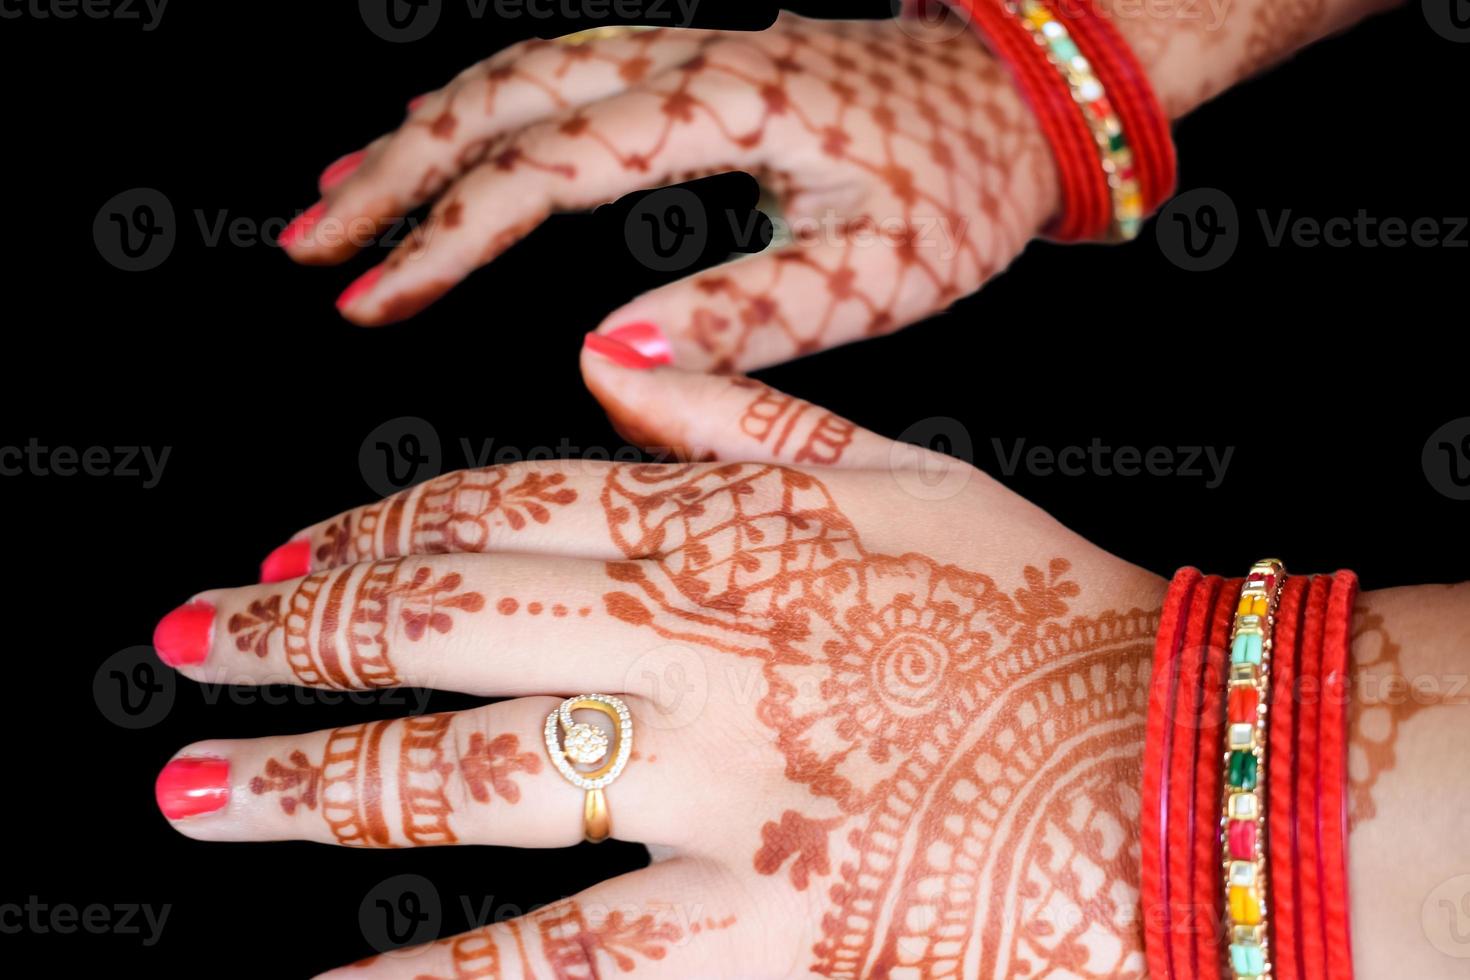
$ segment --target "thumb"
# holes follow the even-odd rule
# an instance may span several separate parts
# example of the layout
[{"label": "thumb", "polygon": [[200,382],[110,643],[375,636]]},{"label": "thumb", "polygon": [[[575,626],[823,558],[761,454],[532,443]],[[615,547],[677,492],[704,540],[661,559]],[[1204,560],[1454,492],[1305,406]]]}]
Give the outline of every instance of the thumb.
[{"label": "thumb", "polygon": [[912,454],[923,450],[882,437],[828,411],[747,377],[693,373],[667,366],[667,350],[640,343],[637,332],[626,328],[618,337],[595,333],[587,335],[580,360],[585,383],[603,406],[616,430],[631,442],[648,449],[669,450],[684,458],[784,462],[800,465],[874,469],[908,465]]}]

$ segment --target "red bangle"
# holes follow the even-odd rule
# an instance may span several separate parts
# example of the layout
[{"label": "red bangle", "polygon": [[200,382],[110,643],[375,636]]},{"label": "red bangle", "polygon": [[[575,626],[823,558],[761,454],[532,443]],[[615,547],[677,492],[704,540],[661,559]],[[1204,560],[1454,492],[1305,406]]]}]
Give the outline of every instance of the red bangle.
[{"label": "red bangle", "polygon": [[[1158,206],[1173,187],[1175,159],[1166,116],[1135,57],[1122,38],[1088,0],[948,0],[962,10],[998,59],[1003,62],[1037,119],[1057,169],[1061,211],[1044,233],[1059,241],[1076,241],[1134,237],[1143,217]],[[917,0],[909,5],[922,11],[928,4]]]},{"label": "red bangle", "polygon": [[1176,980],[1166,929],[1169,897],[1165,872],[1170,788],[1166,763],[1172,751],[1174,701],[1178,685],[1178,666],[1192,595],[1202,576],[1197,569],[1183,568],[1173,576],[1163,605],[1150,678],[1141,798],[1140,831],[1140,889],[1149,975],[1157,980]]},{"label": "red bangle", "polygon": [[1224,916],[1223,899],[1219,886],[1222,851],[1219,829],[1219,807],[1222,794],[1220,760],[1228,704],[1225,696],[1229,654],[1229,638],[1237,601],[1244,580],[1236,578],[1225,581],[1217,594],[1210,627],[1203,684],[1207,702],[1201,717],[1196,768],[1194,846],[1192,894],[1200,927],[1191,937],[1192,977],[1218,977],[1219,949],[1217,943],[1217,930]]},{"label": "red bangle", "polygon": [[1296,938],[1302,970],[1301,980],[1325,980],[1325,941],[1322,917],[1318,793],[1321,747],[1318,740],[1322,695],[1320,684],[1324,628],[1331,577],[1319,576],[1312,579],[1306,597],[1300,650],[1299,673],[1304,680],[1299,704],[1298,775],[1295,795],[1296,841],[1299,860],[1295,869],[1301,928]]},{"label": "red bangle", "polygon": [[1082,12],[1069,18],[1072,35],[1108,91],[1110,99],[1121,117],[1136,157],[1145,214],[1156,210],[1172,192],[1175,184],[1177,163],[1167,115],[1157,98],[1145,72],[1112,22],[1098,11],[1094,0],[1060,0],[1067,9]]},{"label": "red bangle", "polygon": [[[1203,689],[1204,664],[1211,633],[1214,608],[1224,580],[1216,576],[1207,576],[1196,586],[1189,607],[1189,615],[1178,666],[1178,690],[1173,718],[1174,732],[1171,768],[1166,872],[1169,877],[1168,927],[1173,967],[1181,977],[1198,977],[1195,954],[1197,929],[1211,927],[1199,917],[1200,896],[1196,894],[1194,870],[1199,772],[1200,737],[1205,703],[1216,700],[1216,693]],[[1218,746],[1210,754],[1210,766],[1218,768]],[[1216,804],[1211,802],[1212,819]]]},{"label": "red bangle", "polygon": [[1357,577],[1350,571],[1338,571],[1333,578],[1327,606],[1321,663],[1322,701],[1318,733],[1320,748],[1318,811],[1322,897],[1326,951],[1326,976],[1334,980],[1352,980],[1351,938],[1347,856],[1347,712],[1349,655],[1353,609],[1358,589]]},{"label": "red bangle", "polygon": [[1299,646],[1305,595],[1310,579],[1290,576],[1283,589],[1275,629],[1270,744],[1272,748],[1268,788],[1269,812],[1268,847],[1271,869],[1273,915],[1271,920],[1273,968],[1276,980],[1300,980],[1302,970],[1299,957],[1300,911],[1296,896],[1298,853],[1296,841],[1296,781],[1299,762],[1295,748],[1300,738],[1298,710],[1302,687],[1299,670]]},{"label": "red bangle", "polygon": [[[1347,855],[1347,688],[1352,609],[1358,583],[1350,571],[1320,578],[1287,577],[1279,560],[1256,562],[1248,579],[1227,581],[1184,568],[1171,581],[1157,637],[1144,756],[1141,826],[1141,861],[1145,951],[1149,974],[1161,980],[1248,980],[1268,975],[1280,980],[1352,980]],[[1217,925],[1228,926],[1223,945]]]}]

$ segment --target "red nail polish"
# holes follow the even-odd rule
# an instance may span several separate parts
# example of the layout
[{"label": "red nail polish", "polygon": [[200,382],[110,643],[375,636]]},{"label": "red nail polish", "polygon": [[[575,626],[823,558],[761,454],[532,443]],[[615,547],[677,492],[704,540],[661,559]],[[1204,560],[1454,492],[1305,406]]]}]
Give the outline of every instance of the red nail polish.
[{"label": "red nail polish", "polygon": [[319,188],[321,192],[325,193],[345,180],[359,167],[366,154],[366,150],[358,150],[341,157],[326,167],[319,178]]},{"label": "red nail polish", "polygon": [[372,290],[383,274],[383,267],[379,265],[369,270],[351,283],[340,295],[336,301],[336,307],[339,311],[343,311],[351,304],[361,296]]},{"label": "red nail polish", "polygon": [[650,322],[643,321],[621,325],[603,335],[630,347],[655,364],[663,365],[673,363],[672,348],[668,340],[659,328]]},{"label": "red nail polish", "polygon": [[647,370],[658,366],[658,362],[647,357],[628,345],[604,335],[593,332],[586,335],[584,339],[584,348],[624,367],[642,370]]},{"label": "red nail polish", "polygon": [[305,576],[310,570],[311,544],[309,540],[290,541],[276,548],[265,558],[260,567],[260,583],[273,583]]},{"label": "red nail polish", "polygon": [[278,237],[277,242],[281,247],[286,248],[292,247],[298,244],[309,234],[313,227],[324,215],[326,208],[324,202],[317,202],[290,222]]},{"label": "red nail polish", "polygon": [[161,811],[169,820],[177,820],[218,810],[227,804],[230,796],[230,769],[228,761],[211,758],[179,758],[169,762],[158,775],[155,786],[156,800]]},{"label": "red nail polish", "polygon": [[211,642],[215,609],[209,602],[194,601],[177,608],[165,616],[156,626],[153,638],[153,643],[161,660],[170,666],[193,665],[201,663],[206,659]]}]

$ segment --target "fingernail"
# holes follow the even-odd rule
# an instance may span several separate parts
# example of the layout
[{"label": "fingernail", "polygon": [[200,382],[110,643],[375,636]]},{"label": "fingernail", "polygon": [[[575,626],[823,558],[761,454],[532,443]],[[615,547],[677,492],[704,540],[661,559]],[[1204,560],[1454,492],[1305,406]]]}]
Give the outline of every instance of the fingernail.
[{"label": "fingernail", "polygon": [[309,540],[290,541],[274,549],[262,562],[260,568],[260,582],[269,584],[305,576],[310,571],[310,556],[311,544]]},{"label": "fingernail", "polygon": [[671,345],[661,330],[651,322],[641,321],[622,325],[607,332],[603,335],[630,347],[655,364],[665,365],[673,363],[673,354]]},{"label": "fingernail", "polygon": [[291,221],[281,233],[277,240],[277,244],[284,248],[292,247],[301,242],[323,215],[326,209],[324,203],[319,201]]},{"label": "fingernail", "polygon": [[156,626],[153,638],[153,644],[160,658],[170,666],[192,665],[201,663],[206,659],[211,643],[215,609],[209,602],[195,601],[181,606],[166,615]]},{"label": "fingernail", "polygon": [[595,332],[587,334],[584,340],[584,348],[623,367],[641,370],[648,370],[658,366],[658,362],[646,357],[633,348],[607,336]]},{"label": "fingernail", "polygon": [[155,786],[156,799],[161,812],[170,820],[177,820],[219,810],[228,803],[230,792],[230,769],[228,761],[211,758],[178,758],[169,762],[158,775]]},{"label": "fingernail", "polygon": [[325,193],[349,177],[360,165],[366,154],[366,150],[358,150],[341,157],[326,167],[319,178],[319,188],[321,192]]},{"label": "fingernail", "polygon": [[374,288],[383,273],[383,267],[379,265],[369,270],[351,283],[340,295],[336,301],[336,308],[340,311],[344,310],[361,296]]},{"label": "fingernail", "polygon": [[407,104],[407,111],[411,113],[413,112],[428,99],[430,93],[424,93],[409,100]]}]

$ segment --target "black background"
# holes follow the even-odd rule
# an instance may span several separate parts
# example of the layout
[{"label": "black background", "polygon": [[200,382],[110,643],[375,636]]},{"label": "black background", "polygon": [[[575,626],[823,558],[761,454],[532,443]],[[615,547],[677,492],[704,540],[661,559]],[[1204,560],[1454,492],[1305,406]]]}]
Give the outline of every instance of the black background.
[{"label": "black background", "polygon": [[[418,872],[433,880],[445,904],[444,935],[467,928],[459,897],[504,911],[554,899],[644,860],[632,844],[528,854],[504,849],[357,852],[306,844],[197,844],[170,831],[151,799],[154,774],[178,746],[199,738],[284,734],[404,712],[403,704],[238,703],[181,682],[165,719],[137,732],[110,723],[91,692],[98,666],[116,651],[148,642],[156,619],[199,589],[253,581],[259,558],[301,526],[370,498],[357,458],[365,435],[391,418],[421,415],[438,430],[451,469],[462,438],[507,447],[621,447],[575,371],[580,338],[606,311],[664,279],[628,258],[618,210],[557,218],[427,312],[404,325],[364,332],[337,319],[331,299],[383,252],[334,270],[297,268],[269,243],[207,245],[195,213],[279,224],[312,202],[319,168],[400,122],[405,102],[517,38],[562,31],[553,22],[474,20],[453,0],[427,40],[391,45],[370,33],[354,3],[172,3],[153,32],[124,20],[0,19],[0,79],[6,91],[3,399],[0,445],[172,447],[156,489],[125,477],[5,476],[7,758],[0,902],[172,904],[162,941],[149,948],[129,935],[0,934],[2,956],[40,955],[50,966],[123,968],[151,976],[306,975],[370,953],[357,918],[362,896],[389,875]],[[1238,252],[1217,272],[1186,273],[1161,254],[1151,228],[1125,248],[1034,246],[984,292],[914,329],[763,372],[761,377],[890,436],[935,416],[959,420],[977,463],[1102,546],[1164,574],[1185,562],[1227,572],[1270,552],[1303,569],[1357,568],[1367,588],[1470,577],[1470,505],[1435,492],[1420,461],[1427,437],[1466,408],[1465,247],[1269,248],[1255,214],[1448,218],[1467,215],[1462,146],[1464,50],[1431,32],[1415,4],[1320,45],[1198,111],[1178,127],[1182,188],[1215,187],[1227,192],[1244,219]],[[1224,485],[1208,490],[1200,479],[1002,474],[991,440],[1064,447],[1098,438],[1111,445],[1236,447]],[[157,270],[125,273],[104,262],[91,228],[104,201],[136,186],[160,189],[178,215],[178,244]],[[760,5],[703,2],[698,23],[759,27],[773,15]],[[744,199],[750,183],[736,176],[700,185],[711,201]],[[468,707],[470,699],[434,694],[434,709]]]}]

